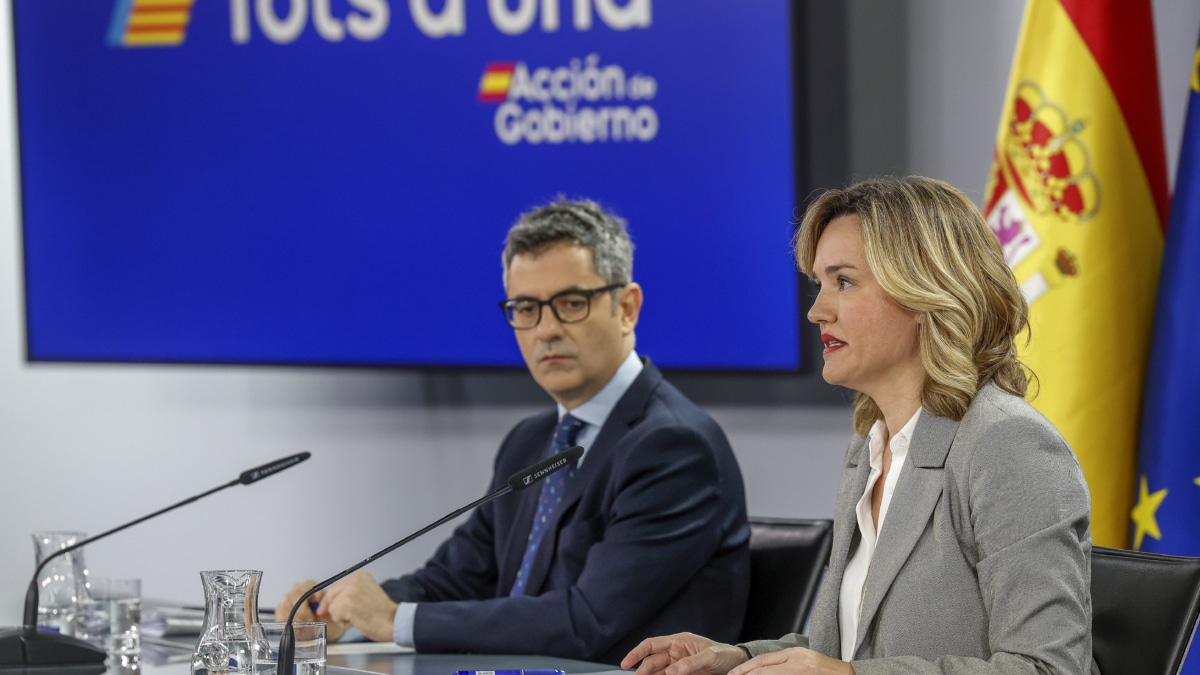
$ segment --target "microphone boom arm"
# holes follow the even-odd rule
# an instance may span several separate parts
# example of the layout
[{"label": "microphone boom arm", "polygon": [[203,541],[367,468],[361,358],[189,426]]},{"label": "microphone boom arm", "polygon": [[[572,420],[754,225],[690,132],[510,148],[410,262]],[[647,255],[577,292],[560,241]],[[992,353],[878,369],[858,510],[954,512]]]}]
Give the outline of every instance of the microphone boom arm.
[{"label": "microphone boom arm", "polygon": [[384,556],[435,528],[493,499],[513,491],[512,486],[506,485],[501,488],[467,505],[460,508],[429,525],[361,561],[326,580],[315,585],[299,598],[293,607],[287,619],[287,623],[291,624],[294,620],[295,614],[307,599],[317,592],[326,588],[375,560]]},{"label": "microphone boom arm", "polygon": [[294,604],[285,623],[280,639],[276,673],[291,673],[294,664],[295,642],[293,625],[296,613],[308,598],[368,564],[433,529],[485,503],[510,492],[523,490],[555,472],[577,461],[585,451],[581,446],[574,446],[512,475],[504,486],[485,496],[460,508],[425,527],[307,590]]},{"label": "microphone boom arm", "polygon": [[36,631],[39,592],[37,585],[38,578],[45,566],[55,558],[133,526],[238,484],[248,485],[306,460],[312,455],[308,452],[301,452],[245,471],[236,478],[229,482],[104,532],[62,548],[47,556],[37,566],[27,591],[24,610],[24,628],[27,633]]},{"label": "microphone boom arm", "polygon": [[43,632],[36,629],[39,600],[38,578],[49,562],[55,558],[155,517],[238,484],[249,485],[300,463],[311,457],[310,452],[300,452],[245,471],[232,481],[71,545],[50,553],[37,565],[26,595],[22,627],[0,630],[0,670],[12,666],[66,666],[81,666],[90,669],[98,667],[102,670],[107,651],[83,640],[55,632]]},{"label": "microphone boom arm", "polygon": [[167,512],[193,502],[239,483],[239,478],[233,481],[189,498],[150,514],[63,548],[46,557],[36,568],[26,596],[24,612],[24,629],[29,630],[36,630],[39,592],[37,586],[37,581],[41,572],[51,560],[95,541],[116,533]]}]

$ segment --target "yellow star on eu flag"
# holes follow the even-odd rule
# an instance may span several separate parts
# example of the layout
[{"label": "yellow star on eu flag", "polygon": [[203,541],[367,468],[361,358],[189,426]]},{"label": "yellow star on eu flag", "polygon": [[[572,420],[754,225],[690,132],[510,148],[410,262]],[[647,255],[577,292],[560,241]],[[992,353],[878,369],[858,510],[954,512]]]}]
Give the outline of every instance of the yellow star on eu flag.
[{"label": "yellow star on eu flag", "polygon": [[1153,493],[1149,493],[1147,477],[1143,475],[1140,482],[1138,502],[1130,513],[1135,526],[1134,550],[1140,550],[1144,535],[1148,535],[1157,540],[1161,540],[1161,535],[1156,518],[1156,511],[1167,495],[1167,489],[1159,490]]}]

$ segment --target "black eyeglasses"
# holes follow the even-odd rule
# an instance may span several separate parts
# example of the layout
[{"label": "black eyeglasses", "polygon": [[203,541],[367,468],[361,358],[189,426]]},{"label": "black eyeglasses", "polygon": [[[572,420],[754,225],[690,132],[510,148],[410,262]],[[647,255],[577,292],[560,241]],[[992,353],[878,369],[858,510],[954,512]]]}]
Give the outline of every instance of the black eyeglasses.
[{"label": "black eyeglasses", "polygon": [[594,289],[586,290],[569,289],[555,294],[545,301],[531,298],[519,298],[501,301],[499,305],[503,312],[508,323],[515,329],[527,329],[535,327],[540,322],[542,307],[548,305],[559,322],[565,324],[581,322],[589,316],[592,297],[598,294],[622,288],[625,283],[617,283]]}]

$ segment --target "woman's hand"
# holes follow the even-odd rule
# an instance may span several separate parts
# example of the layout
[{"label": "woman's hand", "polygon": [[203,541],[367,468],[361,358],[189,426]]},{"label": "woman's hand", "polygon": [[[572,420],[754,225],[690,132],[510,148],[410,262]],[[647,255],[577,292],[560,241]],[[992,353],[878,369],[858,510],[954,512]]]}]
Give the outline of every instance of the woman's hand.
[{"label": "woman's hand", "polygon": [[737,666],[747,661],[748,656],[744,650],[735,646],[719,643],[691,633],[682,633],[673,635],[646,639],[631,651],[621,662],[622,669],[629,669],[641,661],[635,675],[724,675]]},{"label": "woman's hand", "polygon": [[792,648],[783,650],[765,653],[751,659],[732,669],[727,675],[854,675],[855,671],[850,663],[835,659],[805,648]]}]

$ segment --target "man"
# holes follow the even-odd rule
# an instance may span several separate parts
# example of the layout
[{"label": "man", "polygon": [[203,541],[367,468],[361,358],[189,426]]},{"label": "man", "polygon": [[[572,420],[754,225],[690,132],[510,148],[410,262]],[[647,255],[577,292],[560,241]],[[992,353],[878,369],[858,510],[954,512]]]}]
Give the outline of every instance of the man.
[{"label": "man", "polygon": [[[515,472],[573,444],[586,448],[576,467],[553,474],[537,488],[495,500],[475,510],[425,566],[410,575],[379,584],[362,571],[315,595],[316,613],[302,608],[296,620],[326,620],[332,638],[351,625],[373,640],[397,642],[423,652],[531,653],[617,664],[642,638],[684,630],[735,640],[745,612],[749,576],[748,529],[741,473],[721,428],[634,352],[635,330],[643,300],[642,289],[632,281],[632,246],[622,221],[589,201],[558,201],[524,215],[510,230],[502,259],[507,299],[501,304],[532,376],[559,405],[520,422],[503,442],[496,457],[492,490]],[[297,584],[276,610],[286,613],[312,582]]]}]

